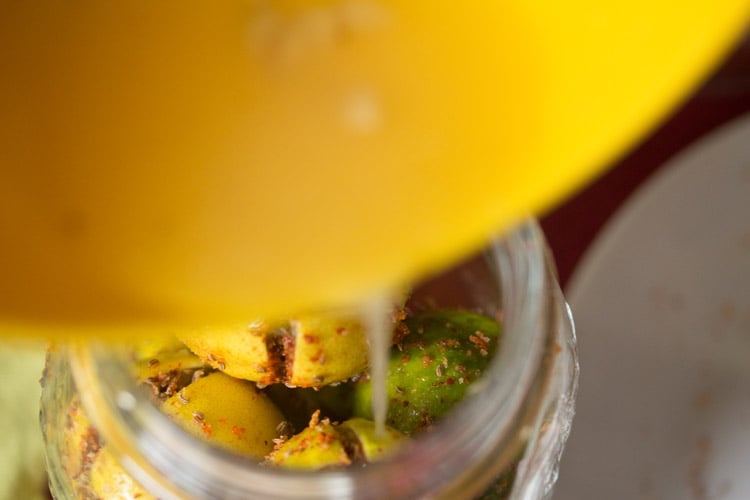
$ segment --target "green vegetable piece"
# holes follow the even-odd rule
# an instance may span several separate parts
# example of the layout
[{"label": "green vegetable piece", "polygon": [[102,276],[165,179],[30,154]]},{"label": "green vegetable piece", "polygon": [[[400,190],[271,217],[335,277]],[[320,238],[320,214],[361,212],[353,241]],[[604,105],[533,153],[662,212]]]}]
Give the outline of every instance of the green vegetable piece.
[{"label": "green vegetable piece", "polygon": [[319,412],[315,412],[306,428],[288,440],[280,442],[267,457],[267,462],[274,465],[295,469],[315,470],[348,466],[351,462],[340,433],[329,419],[319,420]]},{"label": "green vegetable piece", "polygon": [[375,423],[370,420],[355,417],[346,421],[340,425],[340,431],[348,433],[351,442],[357,445],[353,450],[358,460],[366,462],[373,462],[384,458],[394,453],[404,442],[406,436],[400,432],[390,427],[386,427],[383,437],[377,435]]},{"label": "green vegetable piece", "polygon": [[[425,429],[442,417],[464,398],[471,383],[480,378],[496,349],[500,333],[500,325],[495,320],[483,315],[459,310],[441,309],[424,311],[409,317],[405,321],[410,333],[404,337],[402,343],[391,350],[387,382],[388,404],[387,424],[407,435],[412,435]],[[355,391],[355,416],[372,419],[371,402],[371,382],[361,380]]]},{"label": "green vegetable piece", "polygon": [[214,368],[222,371],[233,377],[253,381],[263,386],[284,381],[284,362],[282,356],[281,336],[284,331],[283,327],[285,323],[258,320],[247,324],[217,325],[196,330],[182,331],[177,335],[192,352]]},{"label": "green vegetable piece", "polygon": [[152,353],[147,357],[136,360],[134,367],[137,382],[148,387],[156,398],[164,400],[173,395],[190,383],[194,373],[206,368],[203,362],[182,344],[178,343],[167,349]]},{"label": "green vegetable piece", "polygon": [[206,376],[198,379],[164,402],[162,407],[164,412],[188,431],[207,442],[240,454],[261,458],[268,454],[273,448],[275,439],[283,432],[287,425],[281,412],[255,385],[242,380],[232,378],[220,372],[214,372]]},{"label": "green vegetable piece", "polygon": [[89,487],[90,489],[91,497],[105,499],[121,499],[156,500],[156,498],[144,490],[122,467],[114,458],[106,447],[103,447],[93,460]]},{"label": "green vegetable piece", "polygon": [[88,418],[79,398],[75,396],[72,401],[66,415],[65,425],[63,437],[63,464],[68,477],[75,478],[82,476],[90,466],[88,459],[99,451],[100,445],[97,433]]},{"label": "green vegetable piece", "polygon": [[263,386],[281,382],[291,387],[322,387],[329,384],[344,381],[363,372],[367,366],[367,341],[364,328],[359,320],[354,317],[340,314],[318,314],[297,317],[286,321],[267,322],[260,319],[247,325],[215,326],[202,330],[180,332],[179,337],[194,353],[213,367],[237,378],[254,381]]},{"label": "green vegetable piece", "polygon": [[383,437],[377,436],[374,422],[358,418],[349,419],[339,426],[328,419],[319,420],[319,411],[316,411],[305,429],[288,440],[279,442],[273,451],[266,459],[269,464],[294,469],[315,470],[346,467],[354,463],[368,463],[382,459],[396,451],[407,438],[401,433],[387,426]]},{"label": "green vegetable piece", "polygon": [[98,434],[86,415],[77,396],[72,400],[66,416],[66,423],[63,433],[63,453],[62,462],[78,498],[137,498],[141,500],[153,499],[122,467],[112,455],[105,444],[101,442]]},{"label": "green vegetable piece", "polygon": [[368,361],[368,351],[366,333],[360,321],[350,317],[335,315],[311,315],[292,320],[290,324],[294,339],[294,354],[287,353],[287,385],[303,387],[319,387],[345,380],[361,373],[366,369]]}]

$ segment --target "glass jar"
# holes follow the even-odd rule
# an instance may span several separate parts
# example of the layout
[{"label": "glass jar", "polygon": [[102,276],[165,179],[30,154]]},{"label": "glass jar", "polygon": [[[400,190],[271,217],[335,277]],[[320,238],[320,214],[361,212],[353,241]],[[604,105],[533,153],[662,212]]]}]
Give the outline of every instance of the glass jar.
[{"label": "glass jar", "polygon": [[70,427],[92,424],[75,447],[88,446],[93,454],[105,443],[124,489],[141,488],[157,498],[296,499],[367,498],[375,499],[440,498],[455,499],[476,497],[526,499],[548,498],[556,479],[559,461],[572,421],[578,374],[575,334],[571,315],[556,280],[554,268],[539,226],[531,220],[493,244],[479,256],[418,287],[417,295],[424,295],[440,305],[476,308],[500,320],[504,328],[498,350],[482,377],[472,384],[470,394],[429,432],[425,432],[394,456],[361,468],[312,472],[293,471],[260,466],[196,440],[159,411],[147,392],[137,386],[121,352],[111,347],[92,344],[67,346],[50,352],[43,380],[41,424],[45,440],[51,489],[55,498],[97,497],[75,482],[80,457],[70,458]]}]

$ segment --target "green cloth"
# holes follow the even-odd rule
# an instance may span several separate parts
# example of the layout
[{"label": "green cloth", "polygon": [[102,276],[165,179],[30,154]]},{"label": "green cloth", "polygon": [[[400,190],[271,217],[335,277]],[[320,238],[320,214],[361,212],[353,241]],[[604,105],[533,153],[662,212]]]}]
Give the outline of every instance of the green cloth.
[{"label": "green cloth", "polygon": [[0,345],[0,382],[0,431],[2,435],[0,442],[0,500],[10,500],[25,499],[34,500],[48,498],[46,475],[43,454],[43,443],[39,423],[39,402],[41,391],[39,380],[44,366],[45,346],[37,344],[20,344],[5,340]]}]

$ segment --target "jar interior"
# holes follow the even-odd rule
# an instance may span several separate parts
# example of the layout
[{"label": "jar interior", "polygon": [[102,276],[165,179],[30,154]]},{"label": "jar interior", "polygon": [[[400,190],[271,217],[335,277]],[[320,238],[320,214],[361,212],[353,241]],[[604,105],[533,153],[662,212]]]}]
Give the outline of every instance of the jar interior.
[{"label": "jar interior", "polygon": [[137,386],[129,368],[128,348],[94,344],[69,345],[68,352],[75,385],[92,420],[124,468],[144,487],[160,498],[413,498],[418,497],[471,498],[479,494],[501,474],[515,466],[524,451],[538,421],[554,360],[549,356],[556,348],[554,299],[556,289],[542,234],[534,222],[525,224],[451,270],[428,279],[416,286],[410,301],[430,303],[439,307],[459,307],[479,311],[500,321],[503,330],[499,348],[483,376],[472,384],[468,395],[430,431],[419,435],[396,455],[363,468],[302,472],[268,467],[208,445],[192,437],[159,410],[146,390]]}]

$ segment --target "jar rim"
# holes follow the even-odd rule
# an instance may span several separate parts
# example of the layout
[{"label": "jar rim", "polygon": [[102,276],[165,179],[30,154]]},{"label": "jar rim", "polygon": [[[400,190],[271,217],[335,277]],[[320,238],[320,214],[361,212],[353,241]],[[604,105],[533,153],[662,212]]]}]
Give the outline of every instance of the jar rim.
[{"label": "jar rim", "polygon": [[[194,439],[185,440],[186,432],[157,409],[145,391],[138,390],[123,363],[117,363],[99,346],[88,344],[71,346],[70,356],[71,370],[90,417],[125,469],[146,488],[163,498],[197,497],[256,498],[412,498],[434,492],[438,480],[447,499],[463,496],[487,483],[516,458],[532,426],[551,369],[544,356],[554,341],[551,325],[550,265],[545,240],[537,223],[530,219],[491,244],[488,253],[502,289],[503,337],[500,348],[481,379],[472,383],[472,394],[439,423],[439,432],[423,433],[398,454],[360,469],[307,472],[260,466]],[[467,469],[466,464],[469,459],[482,466]],[[383,478],[394,478],[392,483]]]}]

